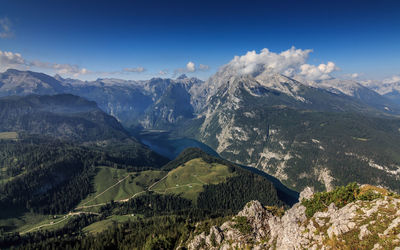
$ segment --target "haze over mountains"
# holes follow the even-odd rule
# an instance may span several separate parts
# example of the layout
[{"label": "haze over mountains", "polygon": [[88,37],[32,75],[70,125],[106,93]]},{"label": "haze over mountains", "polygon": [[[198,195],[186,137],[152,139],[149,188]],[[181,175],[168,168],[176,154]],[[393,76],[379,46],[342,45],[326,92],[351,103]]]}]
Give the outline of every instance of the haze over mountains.
[{"label": "haze over mountains", "polygon": [[363,81],[362,84],[369,88],[374,90],[380,94],[390,99],[395,103],[399,103],[400,91],[400,77],[396,76],[391,77],[393,78],[382,80],[384,81],[370,81],[372,80],[367,81]]}]

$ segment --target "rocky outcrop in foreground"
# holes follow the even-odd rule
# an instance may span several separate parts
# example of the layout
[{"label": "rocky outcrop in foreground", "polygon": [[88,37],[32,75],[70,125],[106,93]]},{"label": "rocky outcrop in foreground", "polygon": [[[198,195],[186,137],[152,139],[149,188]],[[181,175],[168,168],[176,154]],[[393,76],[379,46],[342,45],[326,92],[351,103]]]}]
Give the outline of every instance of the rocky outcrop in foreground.
[{"label": "rocky outcrop in foreground", "polygon": [[[302,192],[300,198],[303,202],[298,203],[288,210],[281,216],[273,209],[263,206],[259,201],[251,201],[234,217],[220,226],[212,226],[208,232],[195,231],[195,235],[189,241],[187,245],[189,249],[400,249],[400,196],[389,192],[382,188],[365,185],[354,189],[345,188],[327,193],[314,195],[309,188]],[[331,204],[322,204],[328,199],[334,199]],[[345,191],[349,196],[343,195]],[[352,201],[347,203],[347,199]],[[339,208],[334,204],[338,204]]]}]

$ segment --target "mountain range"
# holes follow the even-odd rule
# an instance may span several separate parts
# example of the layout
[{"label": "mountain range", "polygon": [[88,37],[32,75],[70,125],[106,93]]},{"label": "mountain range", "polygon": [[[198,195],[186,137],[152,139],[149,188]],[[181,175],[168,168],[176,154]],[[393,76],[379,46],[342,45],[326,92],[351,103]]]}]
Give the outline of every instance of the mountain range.
[{"label": "mountain range", "polygon": [[175,79],[154,78],[146,81],[131,81],[116,79],[98,79],[94,81],[81,81],[27,71],[8,70],[0,75],[0,96],[38,94],[38,95],[68,93],[83,97],[98,104],[100,109],[114,117],[129,131],[135,133],[144,129],[168,131],[176,137],[195,139],[209,146],[224,158],[237,163],[258,168],[278,178],[290,187],[300,191],[306,186],[313,186],[318,190],[331,189],[337,185],[343,185],[351,181],[381,185],[399,190],[398,181],[400,170],[400,159],[398,155],[400,148],[399,118],[400,108],[395,99],[379,93],[365,85],[349,80],[329,79],[317,81],[306,81],[296,77],[292,78],[266,70],[250,74],[239,74],[229,64],[224,66],[213,76],[204,82],[195,78],[189,78],[183,75]]},{"label": "mountain range", "polygon": [[[28,71],[8,70],[0,76],[0,248],[34,249],[52,246],[58,248],[109,248],[172,249],[184,246],[190,249],[205,249],[225,246],[246,247],[312,247],[327,244],[397,246],[398,242],[394,238],[398,225],[376,218],[380,226],[363,229],[367,224],[358,221],[354,208],[367,213],[372,206],[396,222],[398,217],[386,200],[397,201],[399,196],[391,191],[400,191],[400,108],[393,90],[387,95],[367,85],[347,80],[331,79],[308,81],[296,76],[290,77],[263,69],[252,73],[240,73],[227,64],[206,81],[182,75],[176,79],[155,78],[142,81],[131,81],[116,79],[98,79],[94,81],[84,81]],[[317,191],[329,191],[305,197],[304,193],[311,188]],[[364,237],[354,240],[356,230],[362,230]],[[347,225],[341,225],[344,214]],[[379,186],[361,185],[352,182]]]}]

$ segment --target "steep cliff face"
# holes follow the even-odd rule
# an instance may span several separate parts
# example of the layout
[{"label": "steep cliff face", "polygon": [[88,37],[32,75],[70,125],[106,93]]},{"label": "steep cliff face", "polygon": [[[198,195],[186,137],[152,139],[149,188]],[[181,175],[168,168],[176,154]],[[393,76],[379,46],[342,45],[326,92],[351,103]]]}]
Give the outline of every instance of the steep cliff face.
[{"label": "steep cliff face", "polygon": [[183,82],[184,83],[179,82],[170,84],[158,100],[153,103],[145,112],[141,119],[140,124],[145,128],[159,129],[163,129],[168,128],[189,119],[194,118],[194,110],[190,103],[191,97],[188,91],[191,86],[191,84]]},{"label": "steep cliff face", "polygon": [[[223,157],[231,161],[260,169],[278,178],[286,185],[298,191],[309,185],[320,191],[353,181],[385,186],[399,192],[400,188],[398,184],[400,160],[397,156],[400,148],[399,120],[394,118],[370,116],[363,111],[367,106],[348,96],[308,87],[292,79],[279,75],[253,77],[248,75],[237,77],[217,78],[218,74],[205,84],[220,86],[206,97],[207,103],[197,119],[198,132],[194,134],[197,139],[210,146]],[[346,174],[350,170],[353,176]]]},{"label": "steep cliff face", "polygon": [[[189,249],[313,249],[394,249],[400,246],[400,196],[389,192],[384,189],[366,185],[359,187],[343,188],[327,193],[314,194],[307,189],[301,193],[302,202],[295,205],[281,216],[276,211],[264,206],[259,201],[251,201],[234,217],[220,226],[212,226],[208,232],[203,232],[194,236],[187,244]],[[318,207],[318,202],[330,200],[326,197],[334,198],[334,202]],[[354,196],[344,196],[341,192],[354,192]],[[335,197],[338,193],[343,199]],[[344,201],[354,199],[348,203]]]}]

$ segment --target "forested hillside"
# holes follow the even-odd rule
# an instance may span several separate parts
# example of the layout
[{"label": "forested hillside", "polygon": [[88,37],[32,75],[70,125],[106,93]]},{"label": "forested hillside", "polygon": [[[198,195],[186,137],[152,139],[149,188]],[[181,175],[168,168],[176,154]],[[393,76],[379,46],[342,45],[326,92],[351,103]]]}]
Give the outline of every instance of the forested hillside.
[{"label": "forested hillside", "polygon": [[56,214],[67,212],[75,206],[92,191],[91,179],[95,174],[95,166],[102,165],[134,171],[160,168],[167,160],[136,143],[128,143],[119,146],[99,147],[92,146],[84,147],[70,142],[66,142],[51,138],[25,137],[16,141],[0,140],[0,164],[1,168],[0,185],[1,190],[0,197],[0,206],[5,209],[22,208],[28,211]]},{"label": "forested hillside", "polygon": [[98,141],[110,139],[122,140],[127,139],[129,135],[118,121],[113,117],[108,115],[98,108],[95,102],[90,102],[83,98],[67,94],[47,96],[30,95],[25,97],[12,96],[0,98],[0,132],[6,132],[10,131],[19,132],[23,132],[31,134],[47,135],[65,139],[78,141],[82,142],[87,141]]},{"label": "forested hillside", "polygon": [[[0,243],[0,247],[39,248],[51,245],[59,247],[92,247],[99,242],[105,246],[121,248],[126,247],[140,248],[151,245],[156,248],[164,246],[175,247],[188,236],[195,223],[205,220],[221,220],[236,213],[250,200],[257,199],[268,205],[283,209],[288,207],[278,196],[274,185],[265,178],[224,160],[208,155],[198,149],[187,149],[177,159],[161,166],[165,162],[162,157],[156,162],[154,156],[149,155],[146,163],[143,159],[135,163],[138,157],[144,157],[143,154],[131,155],[129,145],[121,145],[113,147],[82,146],[49,138],[27,138],[16,140],[3,140],[0,145],[3,149],[0,158],[2,167],[0,207],[4,212],[0,219],[0,229],[3,233]],[[35,215],[44,217],[42,222],[32,220]],[[120,242],[108,241],[114,237],[122,237]],[[17,220],[16,216],[24,219],[23,225]],[[47,215],[53,215],[52,219],[44,219]]]}]

